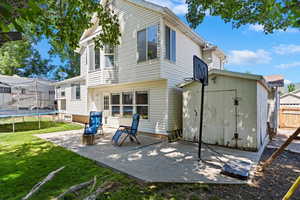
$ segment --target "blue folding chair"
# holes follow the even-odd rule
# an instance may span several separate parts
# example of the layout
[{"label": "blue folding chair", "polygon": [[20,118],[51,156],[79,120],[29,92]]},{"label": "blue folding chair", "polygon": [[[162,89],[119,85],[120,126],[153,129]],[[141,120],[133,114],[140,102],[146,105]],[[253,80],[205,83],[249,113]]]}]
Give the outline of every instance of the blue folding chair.
[{"label": "blue folding chair", "polygon": [[85,126],[84,131],[84,135],[96,135],[98,133],[98,129],[102,130],[102,112],[98,112],[92,111],[90,113],[89,120],[89,124],[86,123]]},{"label": "blue folding chair", "polygon": [[[136,141],[135,142],[140,145],[141,144],[137,138],[136,135],[137,135],[139,122],[140,116],[139,114],[134,114],[133,116],[132,125],[130,126],[125,126],[121,125],[116,132],[112,139],[112,141],[120,146],[124,143],[127,138],[129,137],[132,142]],[[119,142],[118,142],[122,134],[126,134],[126,135],[119,144]]]}]

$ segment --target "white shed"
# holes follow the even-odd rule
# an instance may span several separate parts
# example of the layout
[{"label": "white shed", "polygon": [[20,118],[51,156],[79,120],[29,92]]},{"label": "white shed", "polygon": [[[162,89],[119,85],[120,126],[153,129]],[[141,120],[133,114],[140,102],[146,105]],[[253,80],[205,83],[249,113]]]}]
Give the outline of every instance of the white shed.
[{"label": "white shed", "polygon": [[[268,95],[269,89],[263,77],[256,75],[219,70],[211,70],[209,73],[209,84],[205,89],[204,111],[203,132],[203,142],[207,143],[253,151],[259,151],[268,139],[267,134],[268,106]],[[183,89],[183,136],[185,140],[192,141],[198,141],[200,118],[201,88],[201,83],[193,81],[188,81],[179,86]]]}]

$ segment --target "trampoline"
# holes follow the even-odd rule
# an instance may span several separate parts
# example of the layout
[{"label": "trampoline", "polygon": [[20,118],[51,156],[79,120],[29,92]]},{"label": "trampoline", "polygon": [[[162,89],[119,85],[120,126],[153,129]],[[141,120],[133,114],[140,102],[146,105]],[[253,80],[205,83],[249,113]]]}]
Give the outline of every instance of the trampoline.
[{"label": "trampoline", "polygon": [[21,118],[25,119],[25,117],[37,117],[38,125],[40,129],[41,126],[41,116],[54,116],[58,113],[56,109],[55,102],[55,96],[54,87],[52,84],[52,82],[41,79],[35,78],[26,78],[14,76],[1,76],[0,85],[0,124],[7,124],[7,121],[12,124],[12,132],[15,132],[15,127],[16,119]]}]

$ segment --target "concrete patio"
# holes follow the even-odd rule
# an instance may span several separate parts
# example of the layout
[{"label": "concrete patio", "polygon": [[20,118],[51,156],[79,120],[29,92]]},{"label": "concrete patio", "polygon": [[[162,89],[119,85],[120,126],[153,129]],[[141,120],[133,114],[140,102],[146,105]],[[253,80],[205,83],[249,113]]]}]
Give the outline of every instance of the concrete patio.
[{"label": "concrete patio", "polygon": [[202,158],[206,161],[199,164],[197,157],[198,148],[197,144],[182,141],[169,143],[165,140],[143,134],[137,135],[142,145],[138,145],[129,141],[125,142],[122,147],[112,145],[111,138],[116,129],[104,129],[105,136],[97,140],[97,144],[92,146],[86,146],[81,144],[82,130],[71,131],[36,135],[36,136],[54,143],[87,158],[97,161],[100,165],[109,167],[113,169],[124,173],[130,176],[146,182],[166,182],[189,183],[206,183],[229,184],[245,184],[252,180],[244,181],[219,174],[224,163],[229,162],[244,161],[250,163],[249,167],[256,165],[259,160],[261,153],[243,151],[213,146],[209,148],[203,145],[202,154]]}]

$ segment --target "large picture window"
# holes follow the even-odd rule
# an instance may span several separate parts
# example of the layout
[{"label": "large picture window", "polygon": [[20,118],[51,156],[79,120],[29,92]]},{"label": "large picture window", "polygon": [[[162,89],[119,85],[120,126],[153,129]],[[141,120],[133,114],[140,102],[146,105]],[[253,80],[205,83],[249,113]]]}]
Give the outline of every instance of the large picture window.
[{"label": "large picture window", "polygon": [[165,36],[166,52],[166,59],[167,59],[174,62],[176,61],[176,32],[167,26],[166,27],[165,32]]},{"label": "large picture window", "polygon": [[119,117],[120,115],[120,94],[111,94],[111,99],[112,115],[114,117]]},{"label": "large picture window", "polygon": [[141,116],[142,119],[147,119],[149,118],[149,114],[148,109],[149,111],[148,107],[149,109],[148,100],[148,92],[146,91],[137,91],[136,94],[136,109],[137,113]]},{"label": "large picture window", "polygon": [[158,25],[155,25],[142,30],[137,33],[137,42],[138,58],[138,62],[141,62],[157,58],[158,40]]},{"label": "large picture window", "polygon": [[122,92],[122,96],[123,112],[123,117],[131,117],[133,114],[133,93],[131,92],[124,92],[123,94]]}]

